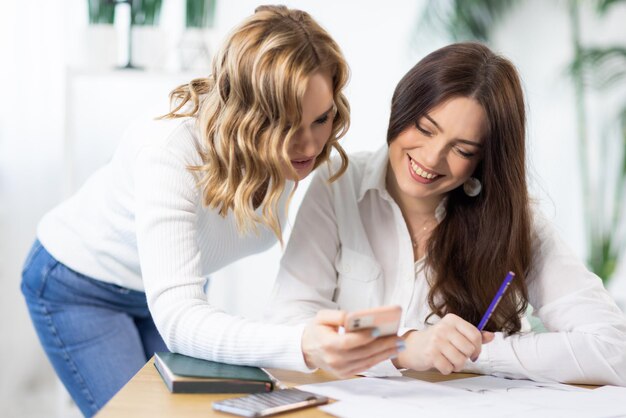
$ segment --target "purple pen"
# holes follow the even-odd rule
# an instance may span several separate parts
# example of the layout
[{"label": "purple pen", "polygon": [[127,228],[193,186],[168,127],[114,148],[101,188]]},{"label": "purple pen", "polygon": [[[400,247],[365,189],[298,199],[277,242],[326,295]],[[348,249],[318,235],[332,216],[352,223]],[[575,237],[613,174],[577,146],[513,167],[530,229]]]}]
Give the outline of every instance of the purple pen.
[{"label": "purple pen", "polygon": [[509,272],[506,276],[503,282],[492,301],[477,327],[479,331],[483,331],[483,330],[491,316],[493,312],[502,298],[506,290],[515,276],[515,273]]}]

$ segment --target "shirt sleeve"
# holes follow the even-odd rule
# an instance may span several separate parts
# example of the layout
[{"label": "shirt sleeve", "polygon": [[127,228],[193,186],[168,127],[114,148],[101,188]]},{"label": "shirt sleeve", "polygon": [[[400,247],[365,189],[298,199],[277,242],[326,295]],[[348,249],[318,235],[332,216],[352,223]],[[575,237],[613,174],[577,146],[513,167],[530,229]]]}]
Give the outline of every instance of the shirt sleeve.
[{"label": "shirt sleeve", "polygon": [[[171,351],[195,357],[221,362],[308,371],[301,350],[302,325],[283,325],[257,322],[224,313],[208,303],[204,289],[205,279],[202,274],[201,257],[197,234],[197,218],[202,208],[196,179],[186,167],[190,164],[166,148],[154,146],[142,150],[136,158],[134,170],[137,238],[142,274],[149,307],[157,328]],[[220,245],[216,238],[213,245]]]},{"label": "shirt sleeve", "polygon": [[535,229],[532,270],[528,277],[529,289],[529,301],[534,309],[534,313],[542,322],[548,332],[517,334],[508,337],[498,332],[494,341],[483,346],[483,350],[476,363],[467,362],[467,370],[482,373],[514,378],[527,378],[539,381],[557,381],[566,383],[626,385],[626,318],[604,288],[600,279],[588,270],[561,239],[551,225],[537,213]]},{"label": "shirt sleeve", "polygon": [[324,165],[318,169],[310,185],[300,206],[289,240],[282,258],[266,316],[269,320],[276,323],[295,324],[309,321],[322,309],[339,309],[333,300],[337,285],[337,275],[334,264],[339,250],[339,239],[333,202],[332,189],[328,183],[328,166]]}]

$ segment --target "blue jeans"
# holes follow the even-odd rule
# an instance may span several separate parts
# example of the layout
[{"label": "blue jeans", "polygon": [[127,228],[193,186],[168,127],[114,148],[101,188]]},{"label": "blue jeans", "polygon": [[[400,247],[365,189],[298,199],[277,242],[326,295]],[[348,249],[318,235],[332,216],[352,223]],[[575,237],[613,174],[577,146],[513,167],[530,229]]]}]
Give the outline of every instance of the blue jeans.
[{"label": "blue jeans", "polygon": [[91,278],[72,270],[51,256],[37,239],[26,260],[22,274],[21,290],[26,300],[31,318],[41,343],[57,374],[84,415],[92,416],[142,367],[155,351],[168,351],[155,326],[148,309],[145,294]]}]

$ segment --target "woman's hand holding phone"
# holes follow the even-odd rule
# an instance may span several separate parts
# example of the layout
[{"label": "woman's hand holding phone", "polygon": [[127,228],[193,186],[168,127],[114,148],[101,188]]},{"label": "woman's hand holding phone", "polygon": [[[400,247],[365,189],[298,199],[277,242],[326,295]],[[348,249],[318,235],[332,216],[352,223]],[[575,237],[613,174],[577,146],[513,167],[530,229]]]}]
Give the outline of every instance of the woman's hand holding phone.
[{"label": "woman's hand holding phone", "polygon": [[472,324],[453,314],[448,314],[436,324],[421,331],[412,331],[404,335],[406,346],[406,351],[400,354],[393,362],[397,367],[413,369],[419,371],[435,369],[445,375],[463,370],[465,364],[468,359],[475,361],[480,354],[482,345],[491,342],[495,335],[490,332],[481,332]]},{"label": "woman's hand holding phone", "polygon": [[374,327],[351,332],[340,333],[339,328],[345,326],[347,314],[343,311],[333,310],[321,310],[317,315],[314,321],[307,325],[304,331],[302,339],[302,349],[305,361],[309,367],[314,367],[329,371],[340,378],[345,378],[364,371],[381,362],[397,355],[400,348],[405,347],[402,341],[396,334],[378,337],[379,332],[373,331]]}]

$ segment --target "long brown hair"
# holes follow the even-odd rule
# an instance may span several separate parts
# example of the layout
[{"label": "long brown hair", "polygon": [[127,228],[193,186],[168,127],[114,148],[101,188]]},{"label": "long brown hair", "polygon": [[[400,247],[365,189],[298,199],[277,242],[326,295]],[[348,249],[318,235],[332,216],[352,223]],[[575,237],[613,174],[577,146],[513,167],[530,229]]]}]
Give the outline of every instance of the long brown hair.
[{"label": "long brown hair", "polygon": [[[201,151],[203,165],[189,168],[202,174],[198,185],[202,188],[204,205],[217,209],[223,217],[232,209],[241,233],[256,228],[258,223],[268,225],[282,243],[282,235],[277,206],[285,185],[284,167],[291,167],[288,151],[290,141],[299,127],[302,117],[302,101],[310,76],[319,71],[328,71],[332,79],[335,110],[331,136],[316,162],[316,167],[328,159],[333,148],[337,151],[343,162],[330,181],[336,179],[346,170],[348,162],[346,154],[338,142],[349,128],[349,104],[342,91],[348,80],[349,72],[347,64],[338,46],[328,33],[305,12],[281,6],[259,6],[255,13],[234,30],[213,61],[212,74],[207,78],[196,79],[173,90],[170,95],[173,108],[164,118],[196,116],[205,149]],[[266,186],[267,190],[261,202],[262,216],[257,216],[254,209],[254,196]]]},{"label": "long brown hair", "polygon": [[518,332],[521,326],[520,316],[526,311],[528,292],[525,278],[531,261],[530,214],[525,169],[525,108],[522,89],[516,69],[511,62],[479,43],[460,43],[447,46],[428,55],[410,70],[399,83],[394,93],[387,142],[391,142],[403,131],[440,103],[455,97],[469,97],[480,103],[486,113],[488,127],[484,140],[481,160],[472,176],[478,178],[482,184],[482,191],[477,197],[468,197],[460,186],[450,192],[445,203],[446,215],[434,231],[427,245],[426,265],[431,287],[428,299],[432,314],[442,317],[448,313],[453,313],[477,325],[508,271],[514,271],[517,276],[490,319],[485,329],[493,331]]}]

